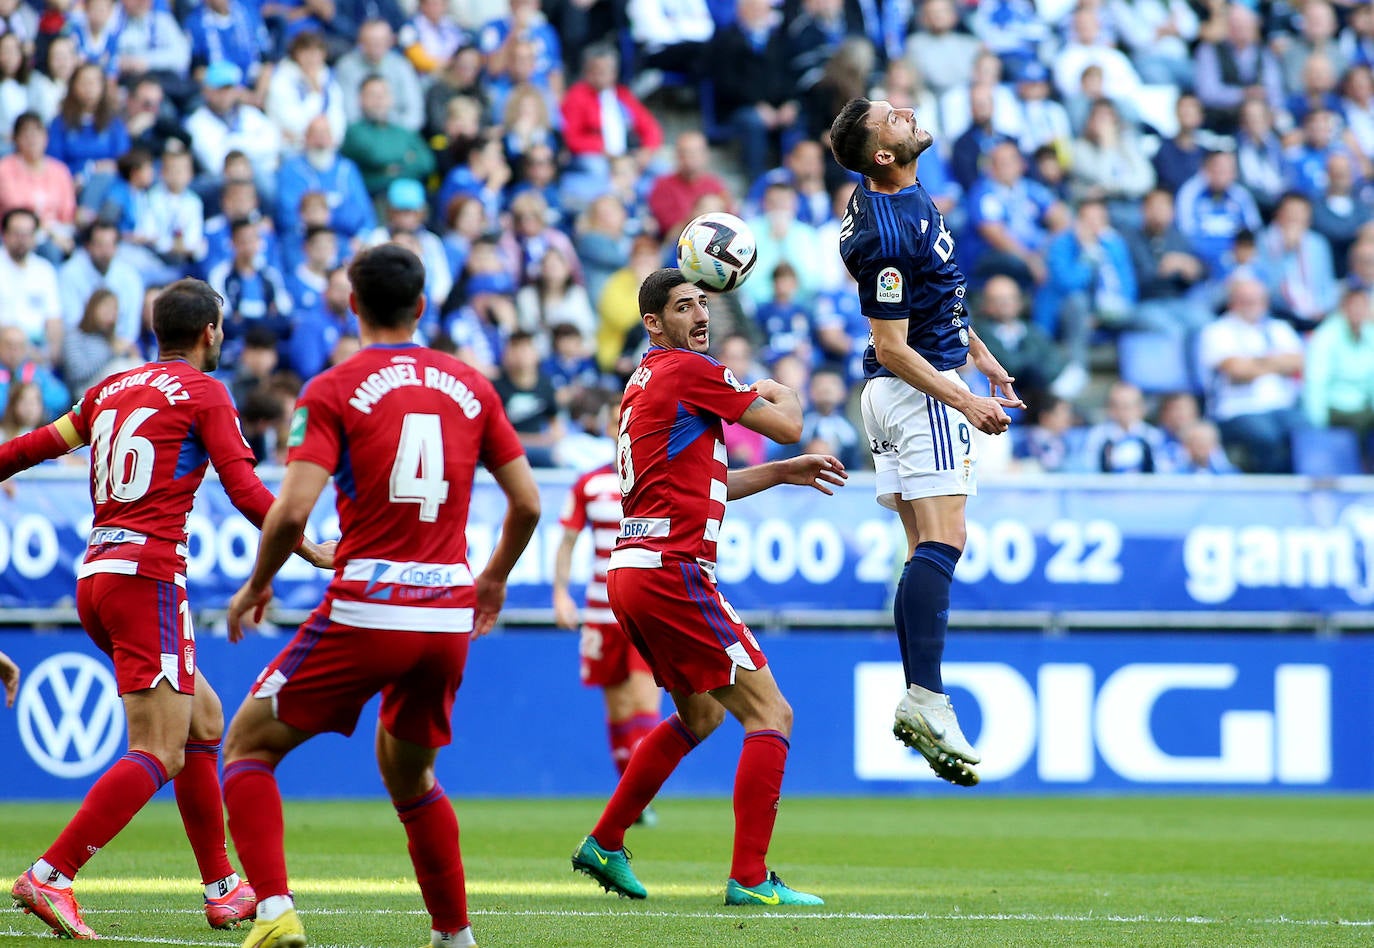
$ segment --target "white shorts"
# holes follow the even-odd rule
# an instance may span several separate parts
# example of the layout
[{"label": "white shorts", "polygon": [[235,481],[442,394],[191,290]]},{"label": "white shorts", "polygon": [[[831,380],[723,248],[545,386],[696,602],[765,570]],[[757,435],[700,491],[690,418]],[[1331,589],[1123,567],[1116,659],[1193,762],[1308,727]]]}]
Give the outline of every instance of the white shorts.
[{"label": "white shorts", "polygon": [[[977,453],[974,428],[962,413],[923,393],[896,377],[878,377],[867,381],[861,399],[863,420],[875,464],[877,500],[883,506],[896,510],[895,494],[906,500],[928,497],[976,494],[976,469]],[[940,374],[966,388],[966,384],[954,369]]]}]

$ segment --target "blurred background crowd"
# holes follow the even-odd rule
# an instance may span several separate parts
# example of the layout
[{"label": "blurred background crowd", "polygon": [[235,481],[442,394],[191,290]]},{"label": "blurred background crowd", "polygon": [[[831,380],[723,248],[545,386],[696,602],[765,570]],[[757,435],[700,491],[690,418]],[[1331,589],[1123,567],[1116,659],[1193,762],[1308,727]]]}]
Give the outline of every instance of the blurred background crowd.
[{"label": "blurred background crowd", "polygon": [[[644,344],[635,295],[646,273],[672,262],[681,224],[708,209],[740,213],[759,239],[758,265],[749,284],[712,302],[717,355],[746,383],[768,374],[800,390],[807,404],[802,449],[825,449],[856,465],[869,455],[853,412],[867,325],[836,249],[841,215],[856,182],[829,158],[825,130],[838,107],[857,94],[912,107],[937,144],[920,159],[920,175],[954,233],[979,333],[1012,373],[1031,408],[1008,436],[983,443],[986,471],[1019,466],[1054,471],[1345,474],[1374,463],[1374,5],[1360,0],[412,0],[0,0],[0,436],[11,437],[53,418],[106,373],[156,355],[146,317],[160,287],[187,274],[206,278],[226,298],[225,378],[259,458],[280,461],[289,406],[305,381],[358,349],[345,265],[356,249],[390,239],[413,248],[428,267],[423,343],[456,353],[492,378],[536,465],[584,468],[610,459],[604,424]],[[729,448],[737,463],[762,461],[777,447],[732,427]]]}]

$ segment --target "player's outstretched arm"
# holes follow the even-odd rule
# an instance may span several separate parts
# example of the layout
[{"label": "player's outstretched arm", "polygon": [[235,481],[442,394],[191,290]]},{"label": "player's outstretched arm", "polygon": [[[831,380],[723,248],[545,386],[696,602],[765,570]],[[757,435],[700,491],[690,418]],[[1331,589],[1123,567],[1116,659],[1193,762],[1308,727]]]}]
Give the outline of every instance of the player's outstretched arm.
[{"label": "player's outstretched arm", "polygon": [[0,682],[3,686],[5,694],[5,702],[7,707],[12,707],[17,696],[20,678],[20,670],[16,663],[3,652],[0,652]]},{"label": "player's outstretched arm", "polygon": [[811,487],[828,495],[834,495],[829,485],[842,486],[849,475],[842,462],[833,456],[817,454],[809,454],[731,471],[727,474],[727,501],[740,499],[780,484],[793,484]]},{"label": "player's outstretched arm", "polygon": [[269,509],[262,523],[259,549],[253,570],[248,580],[232,598],[228,607],[229,639],[235,643],[243,638],[243,618],[250,614],[253,623],[261,622],[266,607],[272,598],[271,582],[285,561],[301,543],[308,517],[330,477],[330,471],[310,461],[293,461],[287,465],[278,496]]},{"label": "player's outstretched arm", "polygon": [[70,412],[53,422],[15,438],[0,445],[0,481],[5,481],[21,471],[29,469],[44,461],[62,456],[85,442]]},{"label": "player's outstretched arm", "polygon": [[959,411],[978,429],[988,434],[999,434],[1007,430],[1010,420],[1004,409],[1008,407],[1020,407],[1020,401],[1001,397],[975,396],[965,387],[945,377],[907,343],[908,320],[899,319],[890,320],[870,318],[876,358],[880,364],[909,385]]},{"label": "player's outstretched arm", "polygon": [[569,586],[573,554],[580,531],[565,528],[564,533],[555,557],[553,584],[553,602],[555,625],[560,628],[575,629],[579,624],[578,608],[569,591]]},{"label": "player's outstretched arm", "polygon": [[490,632],[505,602],[507,578],[532,537],[540,516],[540,502],[539,491],[526,457],[522,455],[492,471],[493,476],[506,496],[508,506],[501,533],[486,567],[475,581],[477,604],[473,636],[477,637]]},{"label": "player's outstretched arm", "polygon": [[760,380],[749,387],[759,396],[739,418],[738,423],[771,439],[780,444],[793,444],[800,440],[802,429],[802,407],[797,393],[788,387],[769,378]]}]

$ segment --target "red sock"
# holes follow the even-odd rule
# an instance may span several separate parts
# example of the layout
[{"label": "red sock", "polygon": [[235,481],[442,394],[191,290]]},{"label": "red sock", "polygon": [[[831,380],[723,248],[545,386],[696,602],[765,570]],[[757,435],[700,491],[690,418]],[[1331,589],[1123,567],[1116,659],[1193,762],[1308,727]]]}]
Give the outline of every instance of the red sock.
[{"label": "red sock", "polygon": [[131,750],[112,765],[96,782],[87,793],[80,808],[42,858],[68,877],[74,877],[84,864],[122,830],[138,812],[167,781],[166,769],[156,757],[143,751]]},{"label": "red sock", "polygon": [[788,741],[780,732],[773,730],[759,730],[746,734],[738,765],[734,788],[735,833],[731,877],[744,886],[758,885],[767,877],[766,856],[774,827],[789,745]]},{"label": "red sock", "polygon": [[592,834],[599,845],[608,850],[617,850],[623,847],[624,833],[650,802],[681,760],[700,742],[675,714],[659,724],[640,742]]},{"label": "red sock", "polygon": [[232,874],[233,869],[227,855],[222,791],[219,779],[219,764],[220,742],[188,741],[185,747],[185,766],[173,781],[176,799],[183,823],[200,871],[203,884],[211,884]]},{"label": "red sock", "polygon": [[428,793],[409,801],[393,802],[407,835],[409,851],[423,899],[432,919],[432,929],[443,932],[455,932],[469,926],[464,873],[459,843],[459,827],[455,812],[442,787],[437,783]]},{"label": "red sock", "polygon": [[252,884],[260,900],[274,896],[289,895],[284,848],[284,824],[280,794],[272,766],[256,759],[243,759],[227,764],[224,773],[224,795],[229,815],[229,827],[246,876]]}]

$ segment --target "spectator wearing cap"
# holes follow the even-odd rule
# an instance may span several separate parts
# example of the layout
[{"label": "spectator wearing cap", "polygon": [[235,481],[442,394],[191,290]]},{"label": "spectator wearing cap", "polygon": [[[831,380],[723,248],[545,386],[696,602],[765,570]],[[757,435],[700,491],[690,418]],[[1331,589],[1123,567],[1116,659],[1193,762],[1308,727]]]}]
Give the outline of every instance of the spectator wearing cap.
[{"label": "spectator wearing cap", "polygon": [[298,153],[304,146],[305,129],[314,118],[321,115],[327,119],[333,141],[342,140],[347,124],[343,92],[326,62],[326,46],[321,34],[304,31],[293,38],[288,48],[288,55],[275,68],[268,86],[265,111],[281,133],[284,151],[289,154]]},{"label": "spectator wearing cap", "polygon": [[928,87],[938,95],[952,88],[966,86],[971,82],[974,61],[982,46],[978,38],[958,31],[959,19],[953,0],[928,0],[921,8],[919,30],[908,37],[905,52],[906,58],[920,74]]},{"label": "spectator wearing cap", "polygon": [[441,301],[449,295],[453,281],[446,252],[440,238],[423,225],[429,212],[424,187],[419,181],[407,178],[396,178],[385,189],[386,223],[366,237],[364,243],[369,246],[385,243],[401,232],[414,234],[423,250],[419,255],[425,266],[427,293]]},{"label": "spectator wearing cap", "polygon": [[1033,154],[1040,146],[1051,145],[1058,149],[1068,149],[1073,133],[1068,113],[1062,104],[1052,99],[1049,71],[1040,62],[1032,60],[1022,66],[1017,77],[1016,88],[1020,109],[1018,142],[1023,154]]},{"label": "spectator wearing cap", "polygon": [[196,88],[189,75],[191,52],[188,38],[170,11],[154,7],[154,0],[122,0],[123,21],[120,25],[117,46],[120,78],[127,81],[150,74],[161,80],[167,95],[181,106],[185,106],[195,94]]},{"label": "spectator wearing cap", "polygon": [[1229,132],[1235,128],[1241,103],[1248,97],[1250,88],[1258,86],[1271,109],[1276,113],[1282,108],[1284,95],[1282,70],[1275,56],[1262,44],[1259,15],[1241,2],[1230,2],[1225,10],[1225,40],[1200,43],[1195,52],[1195,89],[1208,113],[1208,126],[1222,132]]},{"label": "spectator wearing cap", "polygon": [[1108,13],[1141,78],[1145,83],[1177,86],[1185,89],[1192,86],[1193,66],[1190,46],[1198,35],[1200,24],[1197,14],[1186,0],[1111,0]]},{"label": "spectator wearing cap", "polygon": [[375,211],[358,166],[338,151],[328,117],[318,114],[304,129],[303,151],[284,159],[278,173],[276,220],[284,232],[300,231],[299,208],[301,198],[307,193],[316,192],[326,197],[330,210],[329,226],[348,240],[376,227]]},{"label": "spectator wearing cap", "polygon": [[387,122],[413,134],[418,133],[424,123],[424,95],[414,68],[406,57],[395,48],[395,32],[385,19],[368,19],[358,30],[356,48],[342,56],[335,65],[334,74],[343,93],[345,111],[350,124],[368,119],[368,109],[364,99],[364,85],[372,76],[384,79],[390,95],[384,117]]},{"label": "spectator wearing cap", "polygon": [[1227,450],[1239,454],[1242,469],[1252,473],[1291,473],[1290,435],[1299,420],[1296,374],[1304,368],[1303,343],[1290,325],[1270,315],[1267,291],[1261,281],[1242,272],[1232,277],[1228,286],[1228,311],[1203,329],[1199,341],[1199,363],[1209,382],[1208,415],[1217,423]]},{"label": "spectator wearing cap", "polygon": [[88,298],[98,289],[107,289],[115,295],[118,313],[114,336],[131,344],[136,340],[140,329],[144,290],[144,282],[135,268],[122,257],[119,229],[113,222],[97,219],[82,232],[79,249],[58,269],[58,282],[64,323],[71,330],[82,320]]},{"label": "spectator wearing cap", "polygon": [[1191,242],[1193,251],[1214,272],[1219,272],[1239,232],[1243,230],[1257,232],[1261,226],[1259,211],[1254,199],[1246,189],[1237,182],[1236,157],[1231,152],[1211,152],[1204,160],[1201,171],[1180,187],[1176,200],[1176,218],[1179,229]]},{"label": "spectator wearing cap", "polygon": [[1005,140],[993,146],[987,161],[987,173],[976,182],[969,195],[971,233],[966,236],[963,246],[966,265],[977,278],[999,273],[1010,275],[1025,288],[1042,283],[1045,276],[1044,251],[1051,237],[1051,228],[1062,227],[1067,215],[1065,209],[1044,186],[1025,177],[1025,162],[1014,142]]},{"label": "spectator wearing cap", "polygon": [[275,173],[280,162],[281,140],[277,128],[261,110],[243,101],[242,72],[238,66],[223,60],[207,66],[202,79],[204,102],[186,119],[186,128],[192,139],[192,151],[204,176],[217,183],[227,155],[235,150],[244,153],[250,161],[260,191],[269,195],[275,189]]},{"label": "spectator wearing cap", "polygon": [[423,181],[435,170],[435,157],[427,143],[414,131],[391,121],[392,93],[387,80],[380,75],[373,75],[363,81],[359,96],[362,109],[361,117],[348,126],[340,151],[358,166],[368,193],[374,196],[382,194],[391,182],[400,179]]},{"label": "spectator wearing cap", "polygon": [[187,15],[185,23],[191,49],[191,62],[193,69],[203,69],[214,62],[227,61],[237,66],[247,81],[255,86],[259,96],[265,97],[267,84],[272,70],[270,66],[264,68],[263,56],[272,51],[272,41],[255,3],[236,3],[231,0],[206,0]]}]

